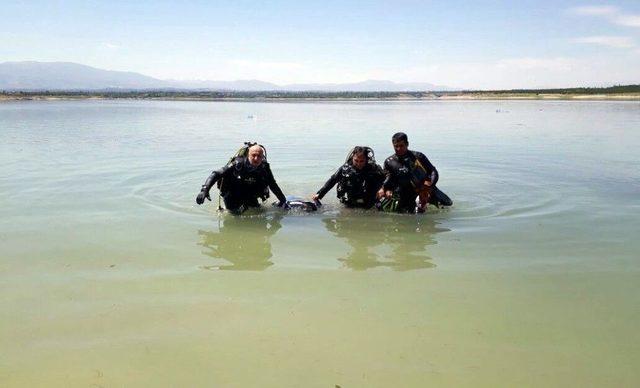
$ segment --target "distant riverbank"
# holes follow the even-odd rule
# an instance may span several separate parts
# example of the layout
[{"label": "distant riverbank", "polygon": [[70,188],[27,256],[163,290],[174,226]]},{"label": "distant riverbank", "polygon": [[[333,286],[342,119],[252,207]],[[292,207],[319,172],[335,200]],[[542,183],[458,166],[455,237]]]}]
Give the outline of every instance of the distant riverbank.
[{"label": "distant riverbank", "polygon": [[592,100],[640,101],[640,88],[619,87],[619,88],[585,89],[557,89],[534,91],[469,91],[447,92],[293,92],[271,91],[250,92],[228,91],[75,91],[38,91],[4,92],[0,93],[0,101],[33,100],[64,100],[109,99],[155,100],[182,101],[406,101],[439,100]]}]

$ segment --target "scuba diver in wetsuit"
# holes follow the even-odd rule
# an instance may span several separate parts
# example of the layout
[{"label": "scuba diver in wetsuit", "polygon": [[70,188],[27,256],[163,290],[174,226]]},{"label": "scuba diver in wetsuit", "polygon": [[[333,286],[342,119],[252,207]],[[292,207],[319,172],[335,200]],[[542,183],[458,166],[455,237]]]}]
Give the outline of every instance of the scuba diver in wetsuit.
[{"label": "scuba diver in wetsuit", "polygon": [[196,198],[196,203],[201,205],[205,199],[211,200],[210,191],[213,185],[218,181],[218,187],[225,204],[226,209],[235,214],[240,214],[250,207],[259,207],[258,198],[265,200],[269,197],[269,189],[275,194],[279,201],[278,206],[285,206],[286,198],[276,182],[266,159],[266,151],[263,146],[256,143],[244,143],[246,144],[228,164],[220,169],[213,171],[204,184]]},{"label": "scuba diver in wetsuit", "polygon": [[384,178],[384,174],[380,166],[376,164],[374,154],[372,149],[367,147],[356,146],[349,154],[344,164],[335,172],[318,192],[311,197],[315,201],[322,199],[337,183],[337,196],[346,207],[359,208],[363,208],[367,209],[373,207],[376,201],[376,194],[383,182]]},{"label": "scuba diver in wetsuit", "polygon": [[[452,206],[452,200],[435,186],[439,177],[438,171],[423,153],[408,149],[408,138],[406,134],[399,132],[391,137],[395,153],[384,161],[384,169],[386,176],[383,186],[378,193],[378,197],[382,199],[381,204],[381,209],[399,212],[424,212],[428,203],[438,206]],[[419,204],[416,209],[416,197],[419,197]]]}]

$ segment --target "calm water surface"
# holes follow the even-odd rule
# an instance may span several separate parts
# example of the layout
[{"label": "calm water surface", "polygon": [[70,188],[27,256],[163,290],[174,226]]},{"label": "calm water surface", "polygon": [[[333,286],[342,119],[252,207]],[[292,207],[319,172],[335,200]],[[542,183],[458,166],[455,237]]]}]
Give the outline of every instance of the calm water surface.
[{"label": "calm water surface", "polygon": [[[640,288],[640,105],[636,102],[457,102],[259,103],[108,101],[6,102],[0,104],[0,381],[2,386],[487,386],[634,386],[640,384]],[[217,212],[217,193],[202,207],[193,201],[208,173],[224,164],[244,140],[256,140],[265,145],[276,178],[286,195],[308,196],[317,190],[356,144],[373,146],[381,163],[392,151],[388,138],[397,130],[408,132],[411,148],[425,152],[440,171],[439,187],[454,199],[454,207],[415,216],[344,210],[330,191],[320,212],[313,214],[285,214],[269,207],[239,218]]]}]

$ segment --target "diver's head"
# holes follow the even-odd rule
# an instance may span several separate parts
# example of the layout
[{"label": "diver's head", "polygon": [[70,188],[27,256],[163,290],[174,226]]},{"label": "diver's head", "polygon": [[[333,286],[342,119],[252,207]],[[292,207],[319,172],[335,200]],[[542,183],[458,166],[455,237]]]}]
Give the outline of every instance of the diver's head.
[{"label": "diver's head", "polygon": [[261,165],[264,159],[264,152],[263,148],[259,145],[254,145],[249,148],[247,157],[249,161],[249,162],[253,167],[257,167]]},{"label": "diver's head", "polygon": [[368,159],[367,150],[363,147],[358,146],[354,148],[351,161],[353,166],[355,169],[360,170],[365,167],[368,161]]},{"label": "diver's head", "polygon": [[408,138],[406,134],[402,132],[397,132],[392,137],[392,142],[396,156],[403,156],[407,153],[408,149]]}]

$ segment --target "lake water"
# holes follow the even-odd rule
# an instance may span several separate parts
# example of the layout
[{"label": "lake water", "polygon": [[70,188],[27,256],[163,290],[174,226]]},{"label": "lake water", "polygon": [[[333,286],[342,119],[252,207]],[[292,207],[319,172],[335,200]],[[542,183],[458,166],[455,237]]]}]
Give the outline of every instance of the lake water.
[{"label": "lake water", "polygon": [[[440,102],[261,102],[54,101],[50,102],[2,102],[0,106],[0,386],[294,386],[316,387],[461,386],[636,386],[640,384],[640,156],[640,103],[634,102],[490,101]],[[355,144],[373,146],[380,163],[391,153],[390,136],[399,129],[408,133],[411,149],[423,151],[440,171],[439,187],[455,201],[452,209],[430,209],[425,215],[395,215],[343,210],[331,190],[321,211],[313,214],[285,214],[273,208],[240,217],[217,213],[217,192],[201,207],[193,200],[210,171],[221,167],[245,140],[257,140],[266,146],[275,177],[286,195],[309,196],[321,186]]]}]

